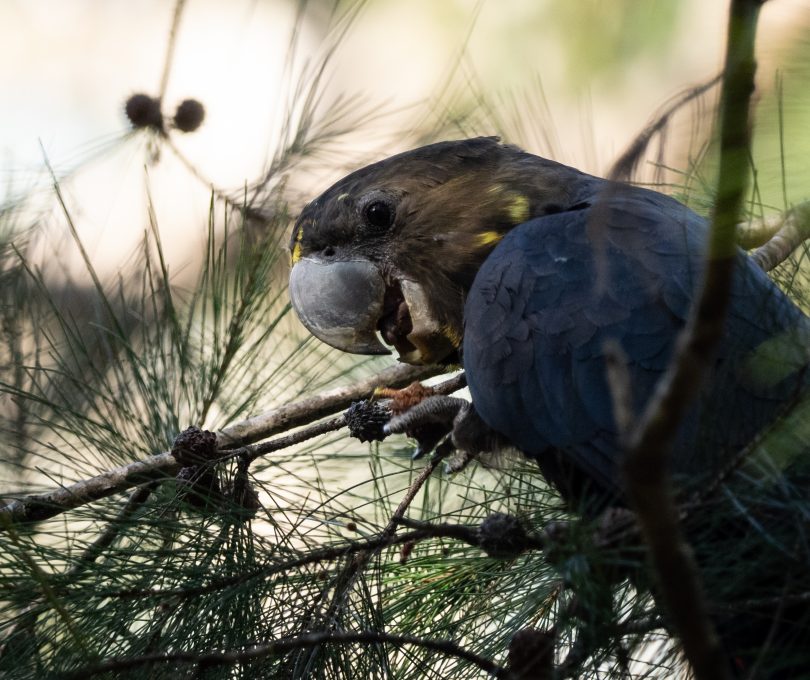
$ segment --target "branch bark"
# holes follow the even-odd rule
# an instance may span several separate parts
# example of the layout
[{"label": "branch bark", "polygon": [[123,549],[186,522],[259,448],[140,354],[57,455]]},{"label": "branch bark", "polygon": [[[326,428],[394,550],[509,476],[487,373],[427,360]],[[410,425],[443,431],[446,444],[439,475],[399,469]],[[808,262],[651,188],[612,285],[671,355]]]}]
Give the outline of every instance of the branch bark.
[{"label": "branch bark", "polygon": [[223,449],[237,448],[304,424],[308,423],[346,408],[354,401],[368,396],[375,389],[382,386],[403,387],[416,380],[424,379],[439,374],[444,369],[436,366],[411,366],[403,364],[398,364],[387,368],[379,373],[347,386],[324,391],[300,401],[288,404],[224,428],[218,432],[218,446]]},{"label": "branch bark", "polygon": [[[309,423],[347,407],[354,401],[367,396],[380,386],[402,387],[415,380],[426,378],[443,370],[435,366],[416,367],[398,364],[351,385],[331,389],[294,403],[288,404],[224,428],[217,433],[218,447],[225,452],[236,449],[286,430]],[[145,483],[176,474],[180,467],[169,451],[107,471],[89,479],[41,493],[28,495],[13,499],[0,508],[0,530],[9,523],[43,520]]]},{"label": "branch bark", "polygon": [[678,341],[675,356],[630,438],[624,465],[628,496],[637,513],[640,526],[649,549],[662,597],[670,613],[687,657],[698,680],[728,678],[729,669],[707,607],[694,557],[681,528],[667,464],[670,450],[682,417],[697,393],[714,348],[722,337],[732,280],[736,251],[736,225],[741,213],[748,181],[750,134],[749,109],[755,74],[754,46],[757,18],[761,2],[754,0],[731,0],[726,57],[721,100],[720,143],[720,162],[717,200],[712,218],[702,291],[687,325]]}]

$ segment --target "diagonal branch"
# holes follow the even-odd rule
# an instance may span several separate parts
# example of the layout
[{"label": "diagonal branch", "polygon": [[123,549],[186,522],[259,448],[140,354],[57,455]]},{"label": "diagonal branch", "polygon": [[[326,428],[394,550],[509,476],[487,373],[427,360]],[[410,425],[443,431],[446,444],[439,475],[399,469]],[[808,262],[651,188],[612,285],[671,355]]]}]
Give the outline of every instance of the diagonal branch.
[{"label": "diagonal branch", "polygon": [[218,432],[218,444],[220,448],[227,449],[237,448],[300,425],[308,423],[346,408],[354,401],[367,396],[373,392],[375,388],[383,386],[402,387],[413,381],[427,378],[436,375],[445,369],[437,366],[411,366],[403,364],[397,364],[353,384],[324,391],[300,401],[288,404],[226,427]]},{"label": "diagonal branch", "polygon": [[[414,367],[399,364],[385,369],[374,375],[347,386],[330,389],[300,401],[285,405],[227,427],[218,432],[218,447],[226,453],[286,430],[309,423],[347,407],[354,401],[369,395],[376,387],[385,386],[397,387],[438,373],[443,369],[435,366]],[[180,466],[170,452],[164,452],[146,459],[115,468],[89,479],[38,494],[22,496],[9,501],[0,510],[0,517],[12,523],[43,520],[144,483],[175,474]],[[297,440],[291,440],[287,445],[293,445]]]},{"label": "diagonal branch", "polygon": [[762,3],[756,0],[732,0],[729,19],[726,59],[721,100],[720,157],[717,201],[713,212],[702,291],[689,321],[678,342],[675,356],[629,440],[624,466],[628,493],[650,552],[660,589],[696,678],[728,678],[728,670],[718,637],[710,618],[694,557],[681,529],[667,465],[667,458],[682,417],[697,393],[714,348],[722,337],[736,255],[735,228],[742,210],[748,180],[750,135],[749,108],[755,73],[754,46],[758,12]]}]

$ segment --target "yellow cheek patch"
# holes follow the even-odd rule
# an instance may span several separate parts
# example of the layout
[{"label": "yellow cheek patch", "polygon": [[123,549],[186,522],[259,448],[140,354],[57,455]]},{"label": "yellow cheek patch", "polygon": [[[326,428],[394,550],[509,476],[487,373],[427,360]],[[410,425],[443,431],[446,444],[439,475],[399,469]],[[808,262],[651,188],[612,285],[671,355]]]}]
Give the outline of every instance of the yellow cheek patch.
[{"label": "yellow cheek patch", "polygon": [[295,242],[291,254],[291,265],[296,264],[300,260],[302,252],[302,248],[301,244],[303,237],[303,226],[300,226],[297,231],[295,238]]}]

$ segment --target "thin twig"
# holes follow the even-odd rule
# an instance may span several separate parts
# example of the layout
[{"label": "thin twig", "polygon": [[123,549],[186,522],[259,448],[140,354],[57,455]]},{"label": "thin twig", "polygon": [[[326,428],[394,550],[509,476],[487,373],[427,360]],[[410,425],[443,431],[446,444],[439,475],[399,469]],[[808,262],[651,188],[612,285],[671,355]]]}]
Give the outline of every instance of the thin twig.
[{"label": "thin twig", "polygon": [[712,219],[703,286],[688,323],[677,343],[676,352],[632,436],[624,464],[628,495],[635,510],[651,555],[659,587],[696,678],[713,680],[728,677],[728,666],[710,616],[693,555],[681,529],[666,459],[682,418],[699,389],[703,373],[723,332],[735,259],[735,227],[742,211],[749,170],[748,163],[750,140],[749,103],[754,87],[754,40],[760,2],[753,0],[732,0],[730,11],[726,59],[723,81],[720,132],[720,163],[717,201]]},{"label": "thin twig", "polygon": [[[288,435],[254,445],[241,448],[235,451],[236,454],[247,453],[248,459],[253,460],[258,457],[274,451],[289,447],[320,435],[340,429],[348,424],[344,413],[332,419],[318,423]],[[448,395],[461,389],[466,385],[464,373],[460,373],[432,387],[434,393],[440,395]]]},{"label": "thin twig", "polygon": [[430,536],[436,538],[448,538],[460,541],[474,547],[479,547],[480,543],[478,536],[478,525],[468,525],[452,523],[436,523],[418,520],[406,517],[402,517],[396,522],[405,527],[426,532]]},{"label": "thin twig", "polygon": [[420,473],[412,483],[392,515],[391,516],[388,523],[383,532],[383,536],[393,536],[397,528],[405,513],[410,506],[419,491],[430,476],[438,466],[441,461],[439,457],[433,456],[424,467]]},{"label": "thin twig", "polygon": [[104,598],[128,600],[139,599],[193,598],[243,584],[255,579],[267,579],[279,573],[286,573],[307,566],[327,562],[332,562],[355,554],[382,550],[388,547],[411,542],[415,543],[432,537],[428,531],[416,530],[396,536],[380,533],[361,541],[349,540],[345,543],[312,550],[297,558],[281,562],[266,564],[261,567],[232,576],[213,580],[203,585],[168,589],[128,589],[102,593]]},{"label": "thin twig", "polygon": [[[417,520],[405,517],[397,519],[398,524],[412,529],[426,532],[431,537],[454,539],[486,551],[488,547],[482,539],[479,525],[468,525],[452,523],[435,523]],[[513,557],[525,551],[536,550],[544,550],[550,542],[549,537],[542,534],[536,535],[527,532],[519,536],[519,544],[514,545],[514,549],[498,555]]]},{"label": "thin twig", "polygon": [[312,633],[290,638],[285,638],[256,644],[243,649],[218,652],[176,652],[108,660],[97,665],[66,675],[66,679],[81,679],[101,674],[132,669],[148,665],[178,663],[193,664],[199,669],[225,665],[231,666],[245,664],[270,656],[275,656],[296,649],[319,646],[323,644],[388,644],[396,647],[414,646],[434,651],[469,662],[496,678],[506,678],[508,671],[491,660],[474,653],[449,640],[438,640],[373,631],[332,633]]},{"label": "thin twig", "polygon": [[177,472],[179,466],[169,451],[146,459],[115,468],[89,479],[78,482],[69,486],[62,486],[43,493],[21,496],[7,502],[0,510],[0,516],[13,523],[45,520],[58,515],[64,512],[112,495],[133,487]]},{"label": "thin twig", "polygon": [[400,521],[421,488],[438,466],[441,461],[440,457],[432,456],[418,476],[414,479],[380,535],[380,543],[378,547],[355,554],[354,558],[348,562],[335,579],[336,587],[323,618],[327,626],[331,626],[330,620],[334,620],[337,614],[348,600],[349,596],[353,590],[358,577],[365,569],[374,555],[379,554],[381,550],[391,544]]},{"label": "thin twig", "polygon": [[705,93],[720,83],[723,77],[722,72],[702,84],[694,87],[676,97],[674,101],[655,117],[642,132],[637,135],[626,150],[614,163],[607,176],[611,181],[625,181],[629,179],[638,163],[655,135],[663,130],[675,113],[688,103]]},{"label": "thin twig", "polygon": [[178,31],[183,11],[186,4],[186,0],[176,0],[173,15],[172,24],[170,30],[168,39],[159,89],[158,99],[162,101],[166,92],[173,63]]},{"label": "thin twig", "polygon": [[218,459],[219,462],[235,457],[241,457],[243,453],[246,454],[246,461],[251,462],[257,458],[272,452],[293,446],[321,435],[336,431],[346,426],[347,422],[345,414],[341,414],[340,416],[305,427],[293,433],[253,445],[234,450],[230,454]]}]

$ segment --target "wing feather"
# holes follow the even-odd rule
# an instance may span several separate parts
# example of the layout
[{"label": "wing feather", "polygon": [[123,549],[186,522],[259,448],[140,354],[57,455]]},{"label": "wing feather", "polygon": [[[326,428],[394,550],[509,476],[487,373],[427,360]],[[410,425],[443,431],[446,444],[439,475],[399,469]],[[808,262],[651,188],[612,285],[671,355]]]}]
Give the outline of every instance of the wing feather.
[{"label": "wing feather", "polygon": [[[706,222],[678,202],[656,193],[628,186],[593,198],[591,206],[534,219],[513,229],[494,250],[478,272],[466,302],[463,360],[476,409],[486,422],[543,465],[544,459],[560,461],[613,495],[620,493],[618,438],[605,373],[604,349],[607,339],[617,339],[628,357],[635,412],[641,412],[672,356],[675,340],[685,323],[698,287],[702,253],[706,237]],[[680,431],[673,466],[676,472],[696,475],[719,452],[741,446],[772,417],[800,378],[785,379],[776,386],[743,386],[738,379],[739,369],[755,347],[779,332],[806,324],[806,318],[753,263],[740,253],[725,339],[700,403],[691,410]],[[699,446],[696,435],[709,429],[715,433]]]}]

